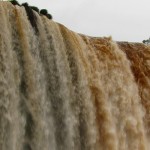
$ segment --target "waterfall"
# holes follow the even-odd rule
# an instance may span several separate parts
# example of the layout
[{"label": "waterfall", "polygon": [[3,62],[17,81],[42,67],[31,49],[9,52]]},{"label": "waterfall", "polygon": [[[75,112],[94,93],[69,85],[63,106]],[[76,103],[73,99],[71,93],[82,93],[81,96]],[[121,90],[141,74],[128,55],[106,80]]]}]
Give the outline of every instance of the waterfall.
[{"label": "waterfall", "polygon": [[110,38],[96,38],[78,34],[68,29],[62,25],[51,20],[44,16],[40,16],[37,12],[32,11],[19,6],[14,6],[8,2],[0,2],[0,150],[150,150],[150,82],[150,47],[139,43],[115,42]]}]

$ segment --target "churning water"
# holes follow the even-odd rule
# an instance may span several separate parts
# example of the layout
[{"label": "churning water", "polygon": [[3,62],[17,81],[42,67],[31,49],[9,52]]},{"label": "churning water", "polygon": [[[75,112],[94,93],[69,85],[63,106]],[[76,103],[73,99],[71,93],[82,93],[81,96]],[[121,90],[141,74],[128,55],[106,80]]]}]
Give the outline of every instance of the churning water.
[{"label": "churning water", "polygon": [[125,43],[115,43],[109,38],[93,38],[86,36],[80,35],[69,30],[63,26],[50,20],[43,16],[41,16],[35,12],[28,12],[24,7],[14,6],[7,2],[0,2],[0,150],[150,150],[150,145],[149,147],[150,111],[150,49],[142,44],[137,45]]}]

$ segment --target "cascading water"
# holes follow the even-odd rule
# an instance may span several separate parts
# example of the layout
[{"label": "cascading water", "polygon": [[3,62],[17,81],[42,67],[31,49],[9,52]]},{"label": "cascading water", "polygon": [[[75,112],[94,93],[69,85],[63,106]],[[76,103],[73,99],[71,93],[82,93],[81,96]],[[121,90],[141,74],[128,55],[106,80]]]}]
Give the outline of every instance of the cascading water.
[{"label": "cascading water", "polygon": [[[142,44],[118,43],[113,42],[110,38],[93,38],[77,34],[69,30],[63,26],[50,20],[43,16],[39,16],[36,12],[28,12],[24,7],[14,6],[8,2],[0,2],[0,150],[150,150],[149,142],[150,130],[150,106],[149,102],[150,98],[150,48]],[[32,15],[32,21],[28,15]]]}]

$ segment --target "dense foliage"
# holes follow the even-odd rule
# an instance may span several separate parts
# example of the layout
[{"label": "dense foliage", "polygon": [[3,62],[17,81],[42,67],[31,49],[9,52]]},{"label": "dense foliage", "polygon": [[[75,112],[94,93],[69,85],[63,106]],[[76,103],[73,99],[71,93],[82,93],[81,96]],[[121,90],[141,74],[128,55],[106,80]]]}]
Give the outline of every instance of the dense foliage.
[{"label": "dense foliage", "polygon": [[52,19],[53,18],[51,14],[50,15],[46,9],[43,9],[39,10],[39,8],[35,6],[29,6],[28,3],[23,3],[20,5],[18,1],[16,0],[8,0],[14,5],[22,6],[26,7],[25,6],[31,7],[30,8],[35,11],[41,15],[45,15],[47,18]]},{"label": "dense foliage", "polygon": [[144,42],[142,43],[149,45],[150,43],[150,38],[146,40],[141,41]]}]

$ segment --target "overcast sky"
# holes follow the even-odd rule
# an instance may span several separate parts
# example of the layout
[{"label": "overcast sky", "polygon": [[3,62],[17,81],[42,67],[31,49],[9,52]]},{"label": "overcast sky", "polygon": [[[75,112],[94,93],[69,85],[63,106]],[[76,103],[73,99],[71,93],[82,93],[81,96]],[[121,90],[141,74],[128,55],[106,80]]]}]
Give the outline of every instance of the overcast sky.
[{"label": "overcast sky", "polygon": [[150,37],[150,0],[17,0],[21,3],[24,2],[28,2],[29,5],[33,5],[39,7],[40,9],[44,8],[48,10],[53,16],[54,20],[64,25],[70,29],[76,32],[81,33],[92,36],[100,37],[107,36],[112,36],[113,40],[122,41],[141,42],[141,41]]}]

